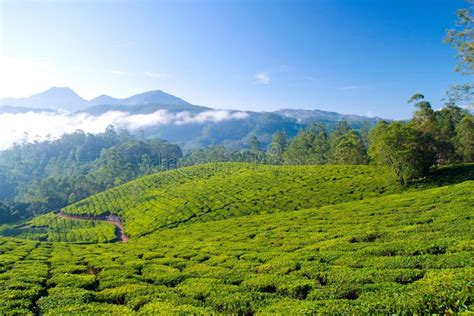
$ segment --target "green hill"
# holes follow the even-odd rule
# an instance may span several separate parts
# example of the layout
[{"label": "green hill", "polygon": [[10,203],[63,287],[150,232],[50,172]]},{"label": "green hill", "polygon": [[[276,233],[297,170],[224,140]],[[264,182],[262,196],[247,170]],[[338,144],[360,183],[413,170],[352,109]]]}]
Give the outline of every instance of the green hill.
[{"label": "green hill", "polygon": [[439,313],[464,311],[472,307],[473,252],[474,246],[472,230],[474,197],[474,180],[456,185],[296,211],[244,216],[217,221],[192,223],[158,231],[123,243],[89,245],[39,242],[0,237],[0,313],[27,313],[31,311],[54,315],[64,313],[103,313],[126,314],[142,313],[237,314],[265,314],[358,313]]},{"label": "green hill", "polygon": [[[386,174],[370,166],[266,166],[238,163],[219,163],[183,168],[147,176],[88,198],[63,209],[67,214],[87,214],[92,215],[113,214],[121,216],[124,221],[125,232],[132,237],[140,236],[162,228],[171,228],[183,223],[207,221],[254,214],[272,213],[317,207],[401,192],[402,191],[437,186],[441,180],[421,182],[405,189],[394,181]],[[458,178],[462,174],[468,179],[474,179],[474,164],[462,167],[444,168],[439,174],[445,183]]]},{"label": "green hill", "polygon": [[116,228],[111,224],[103,221],[81,220],[71,220],[62,218],[53,213],[49,213],[37,217],[28,222],[15,225],[6,225],[0,226],[0,234],[4,236],[30,239],[44,241],[51,241],[74,242],[87,243],[112,242],[117,240]]}]

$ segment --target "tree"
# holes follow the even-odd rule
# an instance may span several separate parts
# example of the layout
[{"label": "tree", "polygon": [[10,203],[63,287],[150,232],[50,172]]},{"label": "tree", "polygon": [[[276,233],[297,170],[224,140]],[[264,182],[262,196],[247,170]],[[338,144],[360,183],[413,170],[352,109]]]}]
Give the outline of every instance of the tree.
[{"label": "tree", "polygon": [[295,136],[289,144],[287,149],[284,154],[284,159],[285,163],[290,164],[307,164],[307,158],[309,154],[312,142],[312,140],[309,140],[310,135],[308,135],[308,131],[302,130]]},{"label": "tree", "polygon": [[366,149],[368,148],[369,140],[369,138],[370,126],[368,121],[365,121],[361,127],[359,131],[360,136],[364,145]]},{"label": "tree", "polygon": [[369,152],[373,161],[378,165],[389,167],[393,172],[399,181],[403,184],[412,179],[426,175],[433,163],[434,153],[427,151],[423,145],[425,136],[411,125],[400,122],[395,122],[389,125],[384,122],[380,122],[371,133]]},{"label": "tree", "polygon": [[456,23],[457,28],[448,30],[445,39],[445,43],[452,45],[457,51],[458,64],[455,70],[461,73],[469,75],[474,74],[474,0],[467,0],[468,8],[459,9],[457,12],[458,19]]},{"label": "tree", "polygon": [[419,143],[420,150],[425,153],[434,153],[433,160],[433,164],[437,160],[439,164],[443,161],[438,161],[436,155],[440,150],[441,145],[436,136],[439,132],[439,125],[437,120],[437,116],[435,112],[432,108],[430,102],[424,100],[424,96],[418,93],[413,96],[409,99],[409,103],[417,101],[414,106],[417,110],[414,114],[412,119],[409,124],[422,135],[423,143]]},{"label": "tree", "polygon": [[435,113],[432,108],[430,102],[424,100],[424,95],[417,93],[411,97],[407,102],[410,103],[417,101],[414,106],[418,109],[414,114],[413,119],[412,117],[411,123],[419,130],[425,133],[434,134],[436,127],[436,122]]},{"label": "tree", "polygon": [[[461,74],[471,76],[474,72],[474,0],[467,0],[468,8],[459,9],[457,13],[458,19],[456,22],[456,28],[448,30],[445,39],[445,43],[451,45],[456,49],[458,62],[455,70]],[[466,102],[469,107],[473,107],[472,97],[474,93],[474,86],[471,82],[466,84],[456,85],[452,86],[450,91],[447,94],[450,102]]]},{"label": "tree", "polygon": [[323,125],[319,124],[311,124],[304,130],[299,132],[290,143],[287,150],[284,155],[285,163],[292,164],[323,164],[328,162],[329,147],[327,134]]},{"label": "tree", "polygon": [[311,161],[315,164],[326,164],[329,159],[329,152],[330,148],[328,140],[328,136],[326,132],[325,126],[320,124],[315,124],[311,126],[310,125],[310,129],[314,135],[313,146],[311,154]]},{"label": "tree", "polygon": [[99,162],[101,166],[96,173],[98,182],[103,186],[107,187],[119,185],[133,178],[133,174],[132,165],[126,161],[122,154],[115,149],[110,149],[108,150],[103,150]]},{"label": "tree", "polygon": [[253,157],[253,162],[257,163],[260,162],[264,161],[264,152],[261,151],[261,144],[256,135],[253,135],[249,137],[248,143],[250,148],[250,152]]},{"label": "tree", "polygon": [[272,164],[276,164],[278,165],[283,163],[283,155],[287,147],[287,137],[285,132],[283,131],[278,131],[273,134],[271,143],[270,144],[267,150],[267,157],[268,163]]},{"label": "tree", "polygon": [[347,122],[345,121],[339,121],[337,125],[335,130],[331,133],[329,140],[330,150],[329,156],[331,160],[334,160],[334,156],[336,148],[339,142],[341,137],[349,132],[350,128]]},{"label": "tree", "polygon": [[436,131],[433,136],[437,144],[437,161],[441,164],[453,163],[461,160],[460,156],[456,151],[457,136],[456,126],[460,123],[464,116],[469,113],[465,110],[452,104],[448,104],[445,108],[435,112],[436,116],[436,122],[437,124]]},{"label": "tree", "polygon": [[337,164],[351,164],[353,165],[366,164],[368,161],[367,153],[364,144],[358,132],[352,130],[347,133],[339,138],[339,141],[335,149],[333,161]]},{"label": "tree", "polygon": [[457,150],[460,155],[464,161],[470,162],[474,162],[474,116],[470,115],[466,115],[459,123],[456,127],[457,137]]}]

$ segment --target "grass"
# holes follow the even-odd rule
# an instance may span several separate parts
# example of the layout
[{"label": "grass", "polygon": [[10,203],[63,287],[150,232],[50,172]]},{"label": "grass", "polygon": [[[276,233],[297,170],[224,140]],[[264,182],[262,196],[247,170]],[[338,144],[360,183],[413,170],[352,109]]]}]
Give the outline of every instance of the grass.
[{"label": "grass", "polygon": [[[128,243],[80,243],[88,240],[79,233],[85,230],[100,233],[109,230],[95,223],[62,219],[50,214],[35,218],[27,224],[33,229],[43,229],[48,241],[33,240],[35,235],[0,237],[0,314],[115,314],[126,315],[158,313],[192,315],[225,314],[254,315],[320,314],[450,314],[473,310],[474,250],[473,220],[474,216],[474,184],[471,165],[443,169],[433,178],[411,184],[407,189],[401,187],[370,167],[259,167],[240,164],[220,164],[191,168],[143,178],[68,207],[68,211],[80,214],[103,214],[110,212],[123,216],[128,230],[135,233]],[[49,233],[56,230],[76,237],[55,239]]]}]

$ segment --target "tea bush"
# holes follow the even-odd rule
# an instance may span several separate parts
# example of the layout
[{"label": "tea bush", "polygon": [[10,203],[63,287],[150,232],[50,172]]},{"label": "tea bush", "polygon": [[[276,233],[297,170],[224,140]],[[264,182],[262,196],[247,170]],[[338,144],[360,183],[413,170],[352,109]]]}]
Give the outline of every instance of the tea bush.
[{"label": "tea bush", "polygon": [[246,215],[272,213],[305,209],[358,200],[434,186],[460,176],[459,169],[474,180],[474,164],[461,167],[447,167],[438,171],[432,181],[419,181],[405,187],[392,180],[389,175],[371,166],[343,166],[339,165],[299,166],[274,166],[239,163],[216,163],[172,170],[144,177],[85,199],[63,209],[64,213],[73,214],[102,215],[113,214],[120,216],[124,221],[125,231],[128,236],[133,237],[145,235],[158,229],[175,227],[183,223],[211,221]]},{"label": "tea bush", "polygon": [[[323,314],[449,314],[473,312],[474,244],[472,231],[474,215],[474,180],[430,189],[414,188],[385,196],[369,193],[363,200],[352,199],[340,204],[334,196],[320,197],[317,203],[326,202],[317,207],[305,209],[277,209],[283,202],[265,202],[275,206],[276,210],[234,214],[228,218],[208,220],[205,213],[179,224],[151,230],[124,243],[103,243],[87,244],[28,240],[14,237],[0,237],[0,314],[114,314],[121,315],[144,314],[229,314],[254,315]],[[218,203],[211,192],[204,190],[197,196],[199,186],[194,191],[196,205]],[[202,173],[190,167],[189,177],[204,177]],[[221,193],[220,201],[229,201],[235,198]],[[370,192],[369,179],[359,191]],[[174,181],[185,185],[190,180],[177,177]],[[300,203],[313,203],[301,195]],[[241,210],[236,203],[231,205],[236,211]],[[266,182],[265,177],[251,181]],[[125,203],[139,197],[128,198]]]}]

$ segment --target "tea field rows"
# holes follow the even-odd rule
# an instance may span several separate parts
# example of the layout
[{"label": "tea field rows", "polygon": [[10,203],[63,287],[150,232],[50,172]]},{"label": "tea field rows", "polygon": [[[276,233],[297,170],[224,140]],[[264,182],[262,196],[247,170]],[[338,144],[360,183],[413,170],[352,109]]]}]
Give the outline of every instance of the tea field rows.
[{"label": "tea field rows", "polygon": [[[63,209],[66,214],[86,214],[93,215],[114,214],[120,216],[124,221],[125,234],[134,237],[145,235],[158,229],[175,227],[183,223],[211,221],[254,214],[273,213],[318,207],[424,188],[438,186],[437,182],[421,182],[410,187],[402,187],[385,173],[370,166],[269,166],[238,163],[218,163],[178,169],[144,177],[81,201]],[[459,177],[459,173],[465,174],[474,180],[474,164],[465,167],[447,168],[441,171],[440,179],[447,181]]]},{"label": "tea field rows", "polygon": [[6,236],[44,241],[74,242],[81,243],[93,243],[112,242],[118,240],[115,226],[105,221],[77,220],[64,219],[51,212],[47,214],[39,216],[24,224],[4,226],[0,228],[0,234]]},{"label": "tea field rows", "polygon": [[474,180],[458,184],[412,192],[365,199],[301,210],[245,215],[220,220],[184,223],[176,227],[157,230],[145,236],[133,238],[127,243],[80,244],[57,242],[42,242],[0,237],[0,314],[15,313],[39,313],[50,315],[77,313],[141,314],[160,313],[268,315],[305,314],[409,314],[452,313],[473,310],[474,252],[473,224],[474,212]]}]

